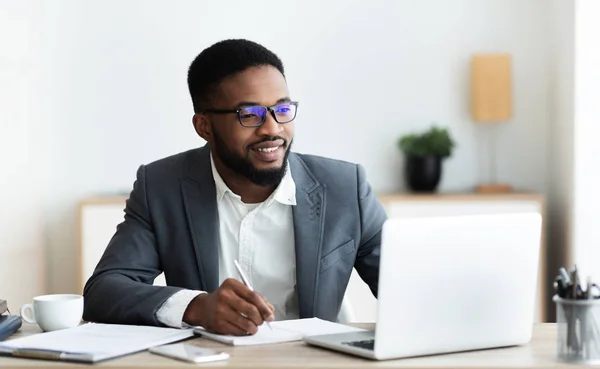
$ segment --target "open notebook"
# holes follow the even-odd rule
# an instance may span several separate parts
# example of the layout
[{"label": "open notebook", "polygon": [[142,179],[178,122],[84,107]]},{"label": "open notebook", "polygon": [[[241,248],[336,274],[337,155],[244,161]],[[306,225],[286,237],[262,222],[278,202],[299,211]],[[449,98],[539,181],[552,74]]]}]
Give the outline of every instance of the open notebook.
[{"label": "open notebook", "polygon": [[364,329],[356,328],[315,318],[290,320],[271,322],[272,330],[265,324],[261,325],[256,334],[247,336],[239,336],[221,335],[207,332],[201,327],[195,327],[194,332],[208,339],[235,346],[268,344],[288,342],[302,340],[303,337],[308,336],[331,334],[364,331]]}]

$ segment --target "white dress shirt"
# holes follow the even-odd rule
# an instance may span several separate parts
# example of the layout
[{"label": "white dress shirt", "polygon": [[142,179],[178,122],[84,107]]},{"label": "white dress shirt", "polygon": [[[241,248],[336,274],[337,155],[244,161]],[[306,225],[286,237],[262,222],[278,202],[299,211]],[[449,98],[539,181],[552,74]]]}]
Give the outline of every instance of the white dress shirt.
[{"label": "white dress shirt", "polygon": [[[241,197],[231,191],[224,182],[216,169],[211,154],[211,168],[216,187],[217,205],[219,217],[219,226],[220,246],[218,251],[219,267],[219,285],[227,278],[235,278],[241,281],[233,261],[237,259],[250,281],[254,290],[263,295],[269,303],[275,307],[275,320],[297,319],[299,315],[296,285],[296,270],[294,232],[292,210],[292,206],[296,205],[296,188],[289,166],[280,184],[267,200],[261,203],[249,204],[241,202]],[[204,291],[182,290],[171,296],[157,312],[157,319],[164,324],[173,327],[181,327],[184,313],[191,300]]]}]

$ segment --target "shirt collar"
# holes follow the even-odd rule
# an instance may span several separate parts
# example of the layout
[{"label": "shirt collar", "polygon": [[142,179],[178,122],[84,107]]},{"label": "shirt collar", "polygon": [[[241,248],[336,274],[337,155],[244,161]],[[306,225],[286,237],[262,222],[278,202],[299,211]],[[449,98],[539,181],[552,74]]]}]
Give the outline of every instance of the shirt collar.
[{"label": "shirt collar", "polygon": [[[292,176],[290,167],[288,162],[287,168],[283,178],[278,186],[265,202],[265,206],[270,206],[274,200],[284,205],[296,205],[296,186]],[[215,166],[212,154],[211,152],[210,159],[211,169],[216,188],[217,200],[219,203],[227,193],[235,197],[240,198],[239,196],[229,189],[218,172]]]}]

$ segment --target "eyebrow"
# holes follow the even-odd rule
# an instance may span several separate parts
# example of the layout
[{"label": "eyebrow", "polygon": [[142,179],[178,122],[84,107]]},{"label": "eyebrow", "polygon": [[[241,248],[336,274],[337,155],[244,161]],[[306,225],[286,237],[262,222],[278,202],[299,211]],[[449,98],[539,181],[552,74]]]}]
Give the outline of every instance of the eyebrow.
[{"label": "eyebrow", "polygon": [[[246,101],[242,101],[236,105],[236,108],[238,108],[246,106],[261,105],[259,102]],[[279,99],[278,99],[275,105],[286,102],[290,102],[292,100],[288,97],[284,97]]]}]

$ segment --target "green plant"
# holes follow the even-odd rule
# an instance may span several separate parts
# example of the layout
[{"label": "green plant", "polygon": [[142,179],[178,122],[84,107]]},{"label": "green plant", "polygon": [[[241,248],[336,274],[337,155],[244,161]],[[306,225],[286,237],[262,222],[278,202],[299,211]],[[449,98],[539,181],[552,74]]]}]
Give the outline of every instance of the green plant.
[{"label": "green plant", "polygon": [[451,156],[455,143],[451,137],[447,129],[433,126],[428,130],[421,133],[412,133],[402,136],[397,143],[401,151],[408,156],[438,156],[443,158]]}]

